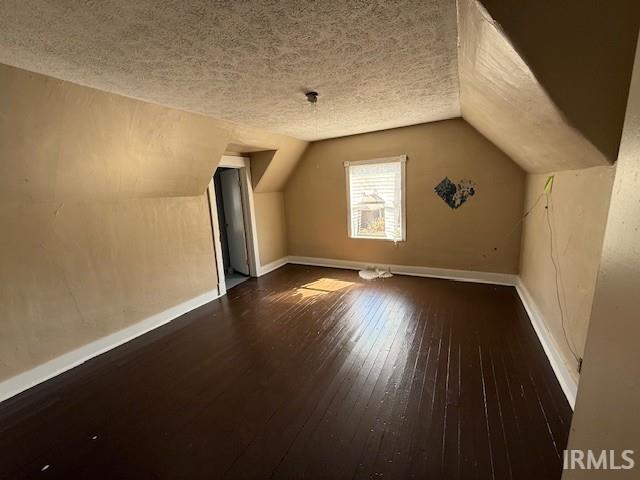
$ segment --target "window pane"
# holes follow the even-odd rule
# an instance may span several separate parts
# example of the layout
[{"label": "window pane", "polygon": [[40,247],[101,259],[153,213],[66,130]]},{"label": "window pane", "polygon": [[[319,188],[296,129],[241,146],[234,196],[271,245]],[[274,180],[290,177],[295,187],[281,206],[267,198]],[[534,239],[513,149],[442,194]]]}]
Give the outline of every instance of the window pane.
[{"label": "window pane", "polygon": [[389,163],[381,163],[354,165],[348,166],[350,193],[349,191],[351,231],[353,237],[380,238],[398,240],[402,239],[402,194],[401,190],[402,168],[402,162],[391,162]]}]

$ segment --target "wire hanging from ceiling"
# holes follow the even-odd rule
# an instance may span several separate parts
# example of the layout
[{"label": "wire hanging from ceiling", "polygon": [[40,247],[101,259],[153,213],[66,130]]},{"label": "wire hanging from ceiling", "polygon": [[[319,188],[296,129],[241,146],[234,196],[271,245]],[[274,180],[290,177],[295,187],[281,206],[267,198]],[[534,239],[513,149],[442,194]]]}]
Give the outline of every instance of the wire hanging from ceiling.
[{"label": "wire hanging from ceiling", "polygon": [[306,100],[311,104],[312,108],[312,115],[314,124],[315,136],[314,140],[318,140],[318,99],[319,93],[313,90],[305,92]]}]

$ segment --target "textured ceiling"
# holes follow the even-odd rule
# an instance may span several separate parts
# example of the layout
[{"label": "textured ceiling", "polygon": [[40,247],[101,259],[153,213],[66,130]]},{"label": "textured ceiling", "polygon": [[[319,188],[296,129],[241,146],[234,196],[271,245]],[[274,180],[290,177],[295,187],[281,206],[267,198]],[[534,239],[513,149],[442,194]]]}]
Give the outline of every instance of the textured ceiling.
[{"label": "textured ceiling", "polygon": [[[460,116],[458,93],[456,0],[378,0],[305,2],[297,0],[210,1],[96,0],[0,0],[0,62],[95,88],[182,109],[307,140],[335,137]],[[316,114],[306,101],[302,91],[313,87],[321,93]]]},{"label": "textured ceiling", "polygon": [[499,27],[477,0],[459,0],[458,7],[460,94],[463,117],[479,131],[507,154],[526,171],[537,173],[580,168],[609,164],[607,158],[569,122],[540,84],[534,74],[513,47]]}]

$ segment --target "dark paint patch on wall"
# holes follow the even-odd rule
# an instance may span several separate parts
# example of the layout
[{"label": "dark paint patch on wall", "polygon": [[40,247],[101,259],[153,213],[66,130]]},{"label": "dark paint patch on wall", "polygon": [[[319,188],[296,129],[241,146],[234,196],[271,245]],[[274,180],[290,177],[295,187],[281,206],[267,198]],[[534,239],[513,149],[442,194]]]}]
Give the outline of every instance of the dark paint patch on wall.
[{"label": "dark paint patch on wall", "polygon": [[453,209],[457,209],[471,197],[475,194],[475,183],[469,180],[462,179],[458,184],[453,183],[448,177],[445,177],[434,189],[437,194]]}]

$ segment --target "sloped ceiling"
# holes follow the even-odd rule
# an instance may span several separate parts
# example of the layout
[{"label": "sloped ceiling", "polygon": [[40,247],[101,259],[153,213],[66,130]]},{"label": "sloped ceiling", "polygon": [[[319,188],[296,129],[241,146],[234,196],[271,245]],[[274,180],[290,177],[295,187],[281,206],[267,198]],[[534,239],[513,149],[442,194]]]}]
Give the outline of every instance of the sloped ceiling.
[{"label": "sloped ceiling", "polygon": [[616,160],[622,130],[640,21],[640,2],[636,0],[617,0],[610,2],[575,0],[549,1],[530,0],[518,2],[515,9],[513,0],[481,0],[482,4],[534,74],[539,83],[571,124],[596,146],[610,160]]},{"label": "sloped ceiling", "polygon": [[[255,0],[250,1],[196,0],[134,0],[85,0],[0,0],[0,62],[98,89],[307,140],[316,140],[444,119],[459,116],[456,40],[456,6],[454,0],[372,0],[352,2],[329,0],[319,2]],[[303,94],[306,89],[318,89],[321,100],[315,113]]]},{"label": "sloped ceiling", "polygon": [[0,64],[0,208],[15,202],[59,202],[92,199],[110,200],[122,198],[184,196],[200,195],[204,192],[225,150],[250,145],[275,151],[268,173],[263,172],[255,186],[255,192],[280,191],[307,145],[304,141],[195,114],[115,95]]},{"label": "sloped ceiling", "polygon": [[534,74],[513,47],[485,9],[475,0],[458,0],[459,66],[462,114],[467,121],[506,153],[526,171],[537,173],[610,164],[605,155],[571,125],[541,85]]},{"label": "sloped ceiling", "polygon": [[[481,0],[507,25],[505,31],[477,0],[402,0],[300,2],[296,0],[183,1],[71,0],[0,0],[0,62],[95,88],[232,122],[233,137],[225,148],[252,153],[256,191],[281,190],[307,145],[298,139],[316,140],[462,116],[528,172],[545,172],[610,164],[616,157],[640,8],[630,0],[621,0],[605,7],[580,0],[561,2],[523,2],[523,13],[514,13],[512,0]],[[321,96],[315,111],[305,100],[303,91],[316,88]],[[277,143],[251,127],[282,135]],[[601,15],[606,19],[601,30],[592,32]]]}]

